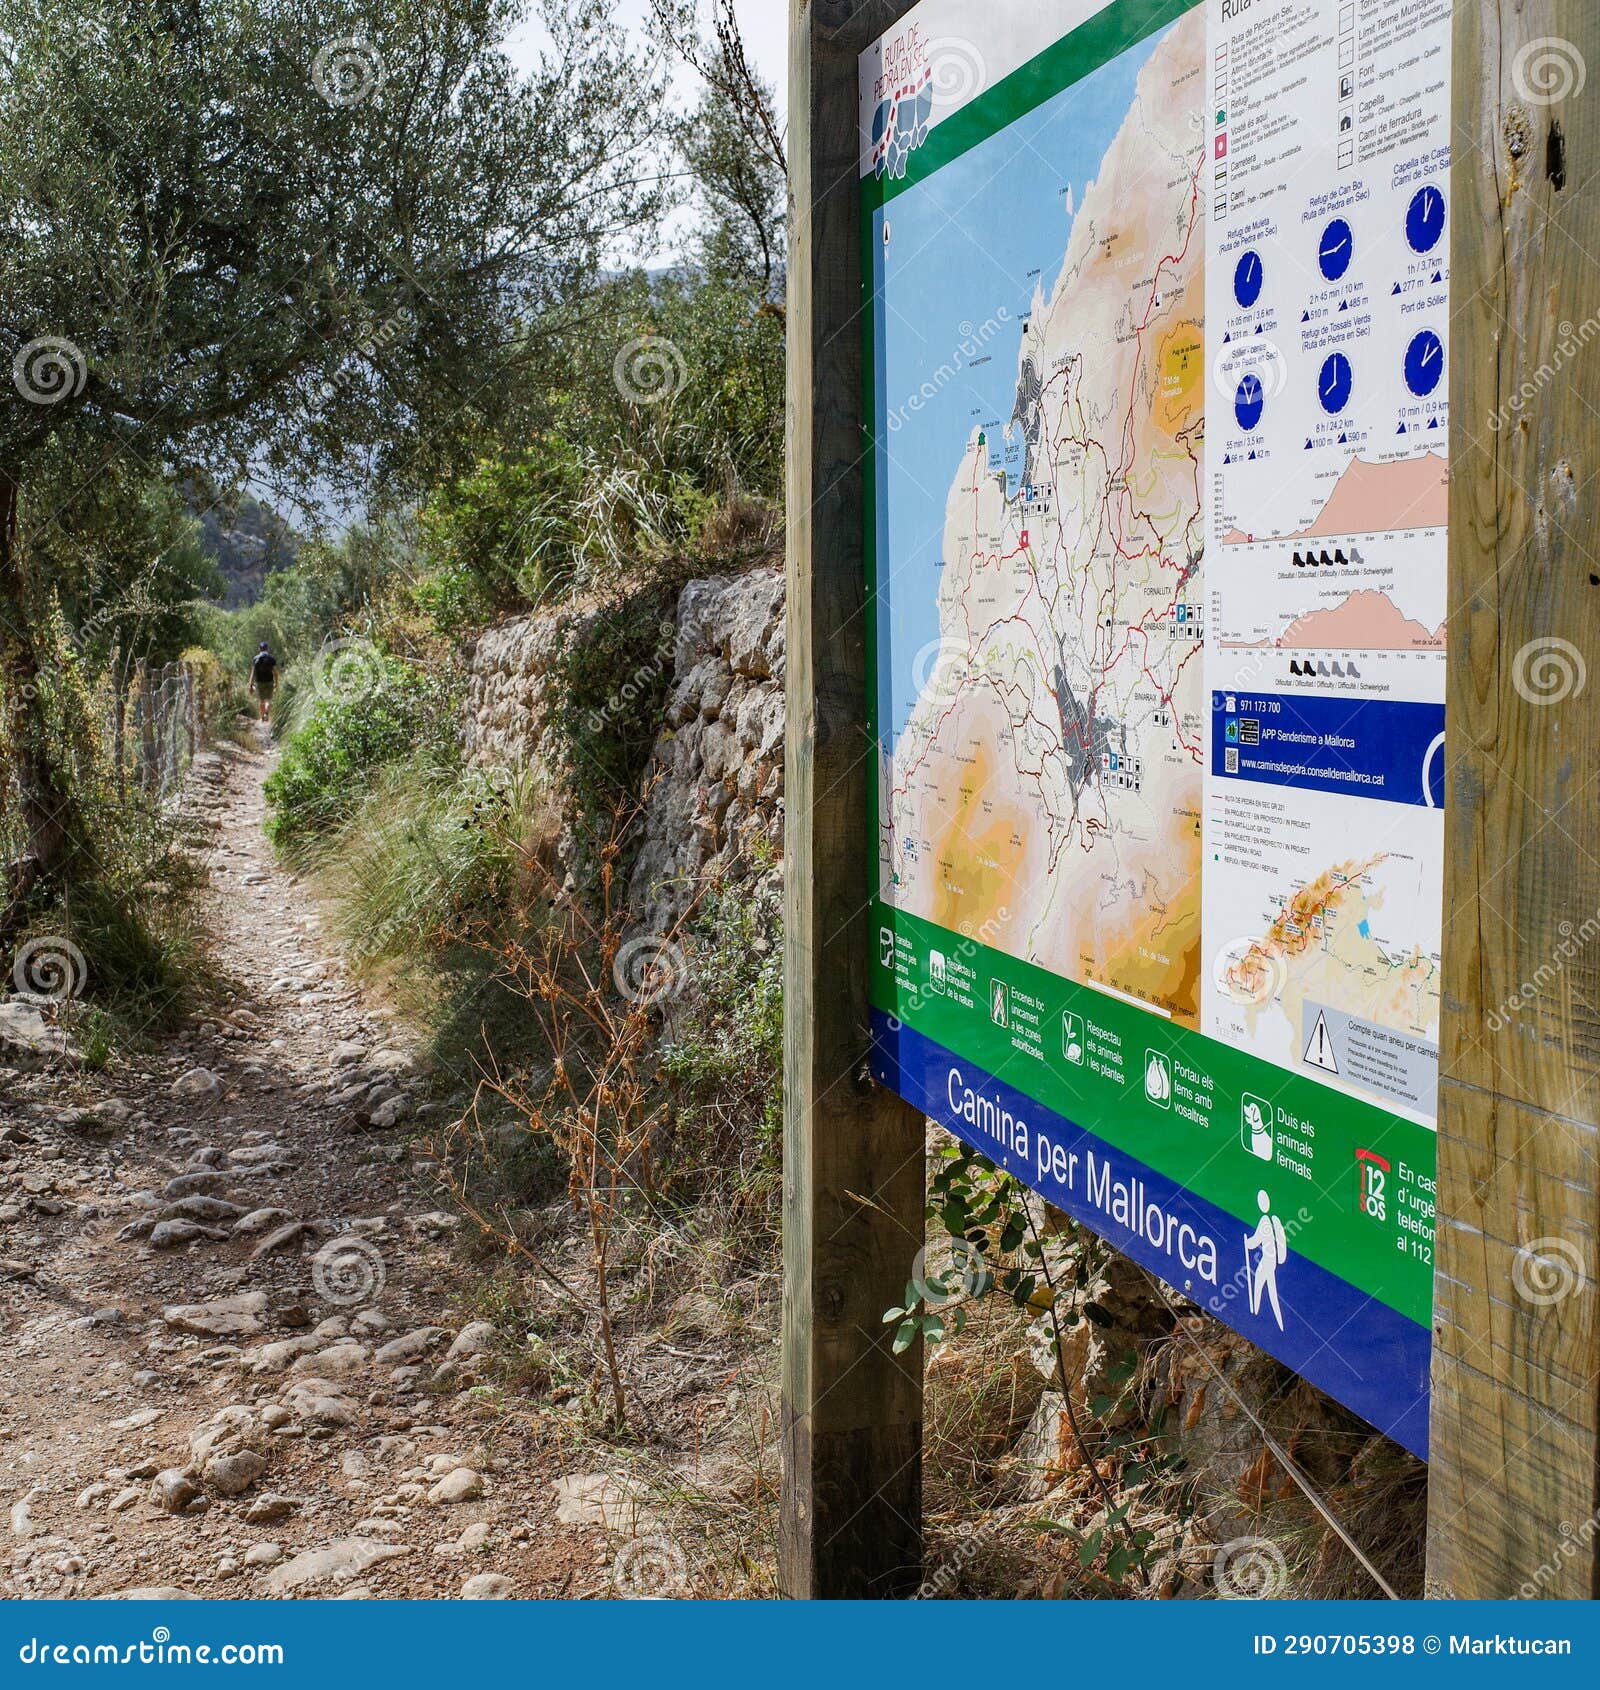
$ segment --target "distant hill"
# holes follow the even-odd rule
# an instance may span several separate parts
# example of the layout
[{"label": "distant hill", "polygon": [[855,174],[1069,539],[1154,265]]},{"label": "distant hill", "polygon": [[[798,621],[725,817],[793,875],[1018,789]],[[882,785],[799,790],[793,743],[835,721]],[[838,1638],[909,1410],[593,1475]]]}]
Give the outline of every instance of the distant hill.
[{"label": "distant hill", "polygon": [[243,495],[236,503],[210,508],[200,516],[203,549],[215,560],[227,586],[221,602],[229,609],[255,603],[267,573],[293,564],[301,544],[301,537],[280,515],[250,495]]}]

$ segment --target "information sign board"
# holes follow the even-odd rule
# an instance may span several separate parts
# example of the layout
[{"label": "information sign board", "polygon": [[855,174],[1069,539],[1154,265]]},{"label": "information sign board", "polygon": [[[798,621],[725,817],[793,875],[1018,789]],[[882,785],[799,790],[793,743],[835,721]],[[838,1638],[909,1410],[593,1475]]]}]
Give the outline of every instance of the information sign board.
[{"label": "information sign board", "polygon": [[860,97],[870,670],[875,755],[875,1075],[1227,1323],[1419,1453],[1426,1454],[1442,913],[1450,20],[1449,0],[1110,0],[923,0],[862,57]]}]

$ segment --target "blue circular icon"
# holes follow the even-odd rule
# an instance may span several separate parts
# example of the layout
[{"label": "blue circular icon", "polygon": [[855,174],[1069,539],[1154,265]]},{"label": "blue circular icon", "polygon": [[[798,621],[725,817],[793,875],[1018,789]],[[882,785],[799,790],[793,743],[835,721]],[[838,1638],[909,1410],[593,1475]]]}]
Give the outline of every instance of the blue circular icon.
[{"label": "blue circular icon", "polygon": [[1443,235],[1445,223],[1445,198],[1438,188],[1430,184],[1419,189],[1410,201],[1406,216],[1406,235],[1412,250],[1420,254],[1430,252]]},{"label": "blue circular icon", "polygon": [[1342,352],[1334,352],[1327,357],[1321,367],[1318,380],[1318,396],[1324,411],[1331,415],[1344,411],[1349,402],[1352,390],[1353,374],[1349,358]]},{"label": "blue circular icon", "polygon": [[1260,295],[1263,281],[1263,268],[1259,252],[1248,250],[1241,255],[1236,265],[1233,284],[1236,301],[1241,308],[1248,309],[1255,304]]},{"label": "blue circular icon", "polygon": [[1433,392],[1444,374],[1444,350],[1438,335],[1431,330],[1423,330],[1413,337],[1406,350],[1404,361],[1404,376],[1408,389],[1417,397],[1425,397]]},{"label": "blue circular icon", "polygon": [[1247,432],[1254,430],[1260,422],[1264,407],[1264,391],[1260,379],[1253,373],[1247,373],[1241,380],[1236,391],[1235,413],[1239,426]]},{"label": "blue circular icon", "polygon": [[1329,281],[1336,281],[1343,277],[1349,267],[1353,254],[1353,235],[1348,222],[1342,218],[1334,218],[1325,226],[1319,243],[1318,260],[1322,275]]}]

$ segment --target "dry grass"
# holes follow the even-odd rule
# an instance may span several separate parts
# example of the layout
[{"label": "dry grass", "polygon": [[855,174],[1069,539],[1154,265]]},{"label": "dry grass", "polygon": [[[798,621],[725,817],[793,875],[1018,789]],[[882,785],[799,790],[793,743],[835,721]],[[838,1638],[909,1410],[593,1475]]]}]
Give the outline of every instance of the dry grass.
[{"label": "dry grass", "polygon": [[[638,1409],[630,1436],[607,1427],[602,1364],[588,1312],[522,1266],[486,1257],[477,1310],[502,1329],[494,1376],[520,1422],[559,1444],[569,1473],[604,1474],[633,1505],[607,1527],[611,1552],[621,1557],[635,1540],[664,1540],[681,1559],[684,1593],[717,1600],[777,1595],[779,1282],[776,1258],[762,1274],[746,1272],[748,1245],[719,1225],[742,1212],[732,1203],[685,1218],[643,1207],[620,1227],[616,1248],[619,1353]],[[1105,1517],[1103,1498],[1085,1463],[1042,1475],[1019,1453],[1019,1442],[1045,1391],[1024,1317],[1001,1298],[975,1304],[963,1333],[929,1358],[925,1404],[925,1599],[1072,1599],[1176,1595],[1213,1596],[1212,1562],[1220,1539],[1267,1539],[1283,1557],[1289,1594],[1339,1598],[1377,1595],[1371,1580],[1289,1482],[1260,1442],[1216,1468],[1185,1471],[1141,1491],[1131,1521],[1158,1534],[1151,1579],[1107,1580],[1102,1566],[1082,1567],[1076,1538]],[[1261,1405],[1298,1460],[1323,1475],[1335,1514],[1403,1594],[1416,1593],[1426,1469],[1358,1424],[1330,1427],[1328,1406],[1291,1380],[1281,1398]],[[582,1295],[585,1286],[584,1239],[561,1204],[528,1214],[529,1237]],[[1128,1390],[1145,1411],[1159,1406],[1167,1340],[1150,1343]],[[1116,1485],[1121,1464],[1098,1444],[1107,1428],[1089,1419],[1101,1479]],[[1218,1529],[1185,1528],[1185,1491],[1192,1486]]]},{"label": "dry grass", "polygon": [[[774,1214],[765,1218],[774,1253],[762,1268],[752,1271],[748,1194],[702,1194],[693,1210],[680,1210],[639,1187],[620,1209],[610,1249],[612,1338],[631,1409],[625,1431],[614,1424],[608,1365],[597,1316],[597,1288],[589,1230],[567,1199],[519,1210],[509,1200],[518,1179],[508,1136],[456,1134],[451,1141],[453,1176],[481,1206],[494,1191],[495,1226],[474,1235],[480,1275],[475,1316],[493,1320],[500,1335],[490,1371],[504,1413],[521,1427],[520,1436],[559,1446],[568,1475],[603,1476],[602,1491],[613,1499],[596,1522],[619,1559],[641,1542],[646,1565],[684,1582],[682,1594],[713,1598],[776,1596],[779,1269]],[[508,1223],[517,1229],[517,1249],[508,1253],[502,1230]]]}]

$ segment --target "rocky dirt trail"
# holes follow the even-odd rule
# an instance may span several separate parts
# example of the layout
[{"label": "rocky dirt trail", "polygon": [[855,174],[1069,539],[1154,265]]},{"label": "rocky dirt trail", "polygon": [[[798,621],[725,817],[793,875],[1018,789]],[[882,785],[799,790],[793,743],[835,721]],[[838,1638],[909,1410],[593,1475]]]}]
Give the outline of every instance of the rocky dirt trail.
[{"label": "rocky dirt trail", "polygon": [[604,1543],[594,1530],[559,1519],[552,1451],[515,1445],[492,1394],[477,1390],[494,1329],[471,1315],[471,1276],[455,1252],[457,1222],[408,1126],[428,1106],[402,1029],[366,1004],[319,936],[317,912],[265,842],[261,785],[271,757],[266,747],[213,750],[198,762],[186,797],[209,829],[211,887],[202,900],[220,971],[240,987],[223,1009],[164,1047],[95,1072],[0,1044],[0,1508],[0,1587],[13,1596],[530,1598],[611,1594]]}]

